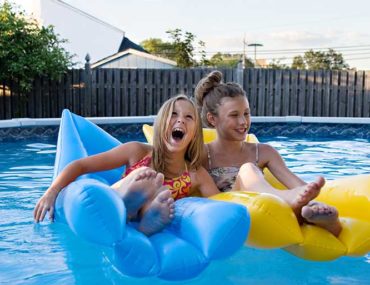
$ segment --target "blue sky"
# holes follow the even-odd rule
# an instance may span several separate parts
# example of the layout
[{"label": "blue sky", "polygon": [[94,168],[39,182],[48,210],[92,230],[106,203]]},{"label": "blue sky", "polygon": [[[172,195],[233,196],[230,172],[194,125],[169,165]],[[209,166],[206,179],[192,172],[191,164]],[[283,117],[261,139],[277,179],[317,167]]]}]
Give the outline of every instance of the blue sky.
[{"label": "blue sky", "polygon": [[[156,37],[168,40],[166,30],[178,28],[191,32],[196,35],[198,40],[204,40],[209,57],[217,51],[242,53],[243,49],[243,37],[247,43],[260,43],[264,46],[257,49],[257,57],[269,59],[276,58],[288,64],[294,55],[303,54],[305,50],[312,48],[316,50],[332,47],[343,54],[350,66],[361,70],[370,70],[370,0],[312,0],[308,1],[290,0],[191,0],[64,0],[64,1],[113,25],[125,31],[127,37],[138,43],[144,39]],[[246,51],[248,56],[253,58],[253,50],[250,46]]]}]

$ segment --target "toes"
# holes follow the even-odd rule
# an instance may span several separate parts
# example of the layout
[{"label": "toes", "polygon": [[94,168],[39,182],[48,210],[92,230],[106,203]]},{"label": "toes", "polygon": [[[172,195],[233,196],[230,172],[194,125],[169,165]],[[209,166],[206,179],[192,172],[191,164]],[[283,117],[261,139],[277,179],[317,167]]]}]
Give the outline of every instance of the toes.
[{"label": "toes", "polygon": [[155,182],[154,182],[156,186],[157,187],[161,187],[163,184],[164,179],[164,175],[161,173],[156,173],[155,180]]}]

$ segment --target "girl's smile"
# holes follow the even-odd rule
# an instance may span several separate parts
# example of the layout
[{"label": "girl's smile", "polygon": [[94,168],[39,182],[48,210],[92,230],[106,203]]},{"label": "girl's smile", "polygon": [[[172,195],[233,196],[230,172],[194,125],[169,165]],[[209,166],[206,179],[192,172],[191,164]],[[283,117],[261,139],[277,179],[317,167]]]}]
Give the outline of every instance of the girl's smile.
[{"label": "girl's smile", "polygon": [[194,110],[192,104],[184,100],[179,100],[175,102],[173,112],[172,112],[169,125],[167,146],[169,150],[175,151],[174,147],[175,148],[179,148],[184,151],[188,146],[191,141],[194,137],[196,127]]}]

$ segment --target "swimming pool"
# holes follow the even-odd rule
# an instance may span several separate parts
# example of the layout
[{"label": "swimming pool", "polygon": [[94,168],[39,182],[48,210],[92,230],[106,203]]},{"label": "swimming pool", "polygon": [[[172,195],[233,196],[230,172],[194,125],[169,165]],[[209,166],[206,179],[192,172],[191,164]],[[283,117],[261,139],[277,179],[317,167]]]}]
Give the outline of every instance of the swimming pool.
[{"label": "swimming pool", "polygon": [[[36,202],[51,182],[56,144],[55,138],[50,139],[33,139],[0,142],[0,283],[15,284],[150,284],[168,284],[168,282],[156,279],[136,279],[125,277],[116,272],[104,256],[102,248],[85,242],[77,237],[64,225],[45,222],[38,225],[33,223],[32,212]],[[368,284],[370,280],[370,255],[357,258],[344,257],[331,262],[314,262],[301,260],[281,250],[260,250],[244,248],[230,258],[212,263],[198,278],[185,282],[187,284],[303,284]],[[318,174],[325,174],[328,180],[354,174],[370,173],[370,139],[356,139],[346,140],[322,138],[304,139],[295,137],[271,136],[259,136],[260,141],[269,142],[280,150],[290,168],[306,180],[312,180]],[[127,140],[124,136],[120,140]]]}]

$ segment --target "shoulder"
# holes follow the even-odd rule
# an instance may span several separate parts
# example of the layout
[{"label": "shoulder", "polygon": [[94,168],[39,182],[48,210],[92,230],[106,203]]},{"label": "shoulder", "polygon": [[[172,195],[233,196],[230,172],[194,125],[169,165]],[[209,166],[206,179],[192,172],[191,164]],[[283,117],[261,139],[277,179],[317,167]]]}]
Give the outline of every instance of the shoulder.
[{"label": "shoulder", "polygon": [[[134,141],[135,142],[128,142],[121,145],[116,148],[116,151],[122,154],[125,154],[130,156],[131,158],[136,157],[140,159],[141,158],[149,154],[152,150],[152,146],[148,144],[143,143]],[[132,160],[136,160],[135,158]]]},{"label": "shoulder", "polygon": [[272,146],[268,144],[260,144],[259,142],[258,147],[258,149],[260,157],[265,160],[268,161],[276,158],[281,156],[280,155],[279,152]]},{"label": "shoulder", "polygon": [[260,153],[265,153],[269,154],[276,153],[277,151],[274,147],[268,144],[263,143],[259,143],[255,145],[257,146]]}]

